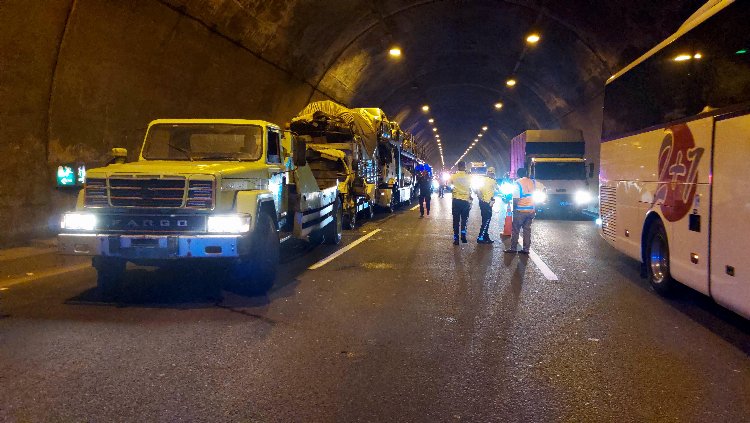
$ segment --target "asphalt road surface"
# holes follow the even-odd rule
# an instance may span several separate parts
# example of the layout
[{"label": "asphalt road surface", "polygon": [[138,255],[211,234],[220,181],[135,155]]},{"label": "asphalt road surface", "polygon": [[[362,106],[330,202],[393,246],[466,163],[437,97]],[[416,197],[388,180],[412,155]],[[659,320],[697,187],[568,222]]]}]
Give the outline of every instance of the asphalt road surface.
[{"label": "asphalt road surface", "polygon": [[[95,272],[79,266],[64,274],[66,266],[0,286],[0,421],[273,421],[328,422],[378,421],[451,422],[563,421],[568,422],[639,421],[731,422],[750,421],[750,328],[747,322],[688,289],[673,300],[659,298],[639,276],[638,264],[613,250],[598,236],[593,221],[536,220],[531,257],[503,255],[503,244],[477,245],[474,241],[479,224],[478,207],[472,208],[469,244],[453,247],[450,225],[450,199],[433,198],[433,214],[424,220],[409,207],[393,215],[383,215],[346,234],[341,247],[285,244],[280,276],[269,296],[247,297],[221,290],[211,274],[132,267],[118,303],[101,302],[95,290]],[[376,234],[314,271],[307,268],[376,229]],[[499,240],[499,224],[494,220],[491,233]]]}]

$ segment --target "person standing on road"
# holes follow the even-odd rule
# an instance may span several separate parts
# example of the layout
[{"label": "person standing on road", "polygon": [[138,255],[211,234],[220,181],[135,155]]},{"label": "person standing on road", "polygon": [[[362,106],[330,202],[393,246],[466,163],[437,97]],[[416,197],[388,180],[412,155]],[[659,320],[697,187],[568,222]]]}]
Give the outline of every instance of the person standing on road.
[{"label": "person standing on road", "polygon": [[[505,253],[517,253],[528,254],[531,242],[531,226],[535,216],[534,197],[534,193],[544,193],[544,187],[541,183],[526,177],[526,169],[520,167],[516,173],[519,178],[515,183],[513,196],[514,200],[514,205],[512,225],[512,232],[509,250],[505,249]],[[517,252],[519,234],[523,228],[523,249]]]},{"label": "person standing on road", "polygon": [[426,170],[422,170],[419,174],[417,178],[417,183],[419,190],[419,198],[420,214],[420,218],[423,218],[425,214],[425,207],[428,217],[430,213],[430,206],[432,190],[432,180],[429,174]]},{"label": "person standing on road", "polygon": [[460,226],[460,238],[462,243],[467,243],[466,232],[467,223],[471,205],[471,176],[465,172],[466,166],[465,161],[461,161],[457,164],[458,172],[453,175],[452,180],[454,186],[452,196],[452,206],[453,228],[454,238],[453,245],[459,245],[459,224]]},{"label": "person standing on road", "polygon": [[487,169],[487,175],[482,178],[481,187],[475,191],[479,198],[479,204],[482,221],[477,241],[480,244],[491,244],[495,242],[489,237],[488,231],[492,214],[492,209],[495,201],[494,197],[497,189],[497,182],[495,178],[495,169],[491,167]]}]

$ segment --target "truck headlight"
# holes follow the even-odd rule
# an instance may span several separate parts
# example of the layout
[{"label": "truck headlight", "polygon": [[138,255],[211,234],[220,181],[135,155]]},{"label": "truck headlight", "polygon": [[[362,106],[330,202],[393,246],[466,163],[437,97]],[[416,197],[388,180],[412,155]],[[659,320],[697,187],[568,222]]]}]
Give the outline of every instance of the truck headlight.
[{"label": "truck headlight", "polygon": [[591,194],[589,192],[581,190],[576,192],[574,198],[574,200],[577,205],[582,205],[590,203],[593,199]]},{"label": "truck headlight", "polygon": [[251,219],[249,215],[216,215],[212,216],[209,216],[207,222],[207,231],[211,233],[247,233],[250,229],[250,223]]},{"label": "truck headlight", "polygon": [[61,229],[74,230],[82,230],[91,231],[95,229],[97,222],[97,218],[95,214],[89,213],[65,213],[62,218],[61,223]]},{"label": "truck headlight", "polygon": [[541,191],[534,191],[532,195],[532,200],[533,198],[534,203],[539,204],[545,203],[547,199],[547,195],[545,192]]}]

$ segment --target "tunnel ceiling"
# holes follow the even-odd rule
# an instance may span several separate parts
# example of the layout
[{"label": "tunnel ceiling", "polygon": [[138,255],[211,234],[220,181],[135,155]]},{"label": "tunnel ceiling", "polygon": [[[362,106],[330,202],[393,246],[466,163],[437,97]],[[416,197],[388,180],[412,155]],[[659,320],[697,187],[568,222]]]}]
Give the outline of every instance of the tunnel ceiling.
[{"label": "tunnel ceiling", "polygon": [[[320,93],[349,106],[380,107],[421,139],[433,164],[439,164],[438,151],[427,118],[434,117],[443,141],[446,164],[451,165],[486,124],[490,128],[467,160],[492,160],[507,148],[509,138],[527,129],[560,127],[560,120],[601,94],[605,78],[672,32],[702,4],[702,0],[630,1],[593,2],[589,0],[544,1],[500,0],[343,0],[339,1],[193,0],[164,0],[164,4],[198,21],[271,64],[305,82]],[[527,46],[525,36],[536,31],[543,37],[536,46]],[[390,46],[399,46],[404,54],[397,60],[387,55]],[[519,82],[510,89],[504,83],[511,76]],[[423,104],[430,105],[429,115],[420,111]],[[498,112],[493,106],[499,100],[505,106]]]}]

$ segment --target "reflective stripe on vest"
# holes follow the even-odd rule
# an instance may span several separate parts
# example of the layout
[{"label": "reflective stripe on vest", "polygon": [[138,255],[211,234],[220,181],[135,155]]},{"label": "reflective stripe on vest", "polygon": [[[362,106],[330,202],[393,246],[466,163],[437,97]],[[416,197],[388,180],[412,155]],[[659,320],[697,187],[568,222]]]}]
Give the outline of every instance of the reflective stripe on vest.
[{"label": "reflective stripe on vest", "polygon": [[[516,183],[518,184],[520,197],[516,206],[516,210],[521,211],[534,211],[533,193],[536,187],[535,181],[531,180],[527,178],[520,178]],[[527,185],[526,189],[524,189],[524,185]]]}]

